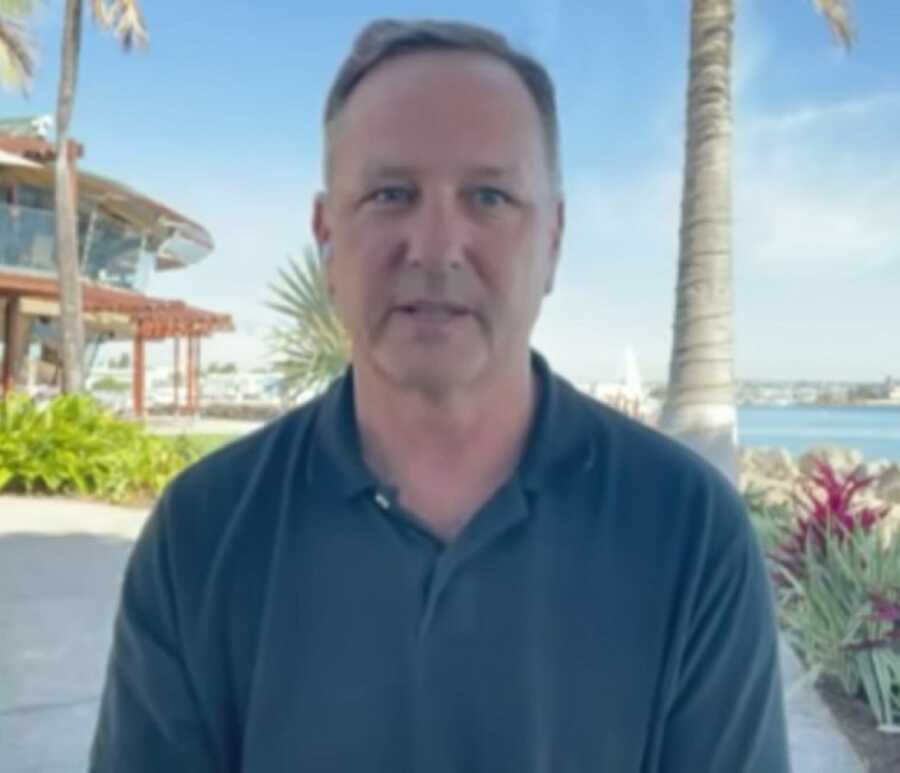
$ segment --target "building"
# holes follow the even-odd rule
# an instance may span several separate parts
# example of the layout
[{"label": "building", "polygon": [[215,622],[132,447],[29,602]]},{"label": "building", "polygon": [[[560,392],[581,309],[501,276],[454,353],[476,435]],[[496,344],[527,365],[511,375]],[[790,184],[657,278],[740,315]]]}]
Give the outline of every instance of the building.
[{"label": "building", "polygon": [[[213,240],[200,224],[116,181],[79,170],[77,174],[78,230],[88,370],[97,346],[108,340],[133,341],[132,410],[138,417],[144,413],[144,342],[171,339],[174,343],[176,371],[182,372],[182,340],[187,361],[184,383],[187,411],[196,409],[196,374],[200,364],[202,338],[234,328],[230,316],[191,307],[184,301],[153,298],[143,294],[152,271],[183,270],[212,254]],[[47,119],[0,120],[0,340],[3,352],[0,384],[3,394],[13,389],[31,390],[58,382],[61,369],[58,287],[55,259],[54,188],[55,147],[47,140]],[[81,145],[70,141],[67,152],[73,166],[84,153]]]},{"label": "building", "polygon": [[615,382],[592,384],[587,390],[592,396],[631,417],[648,423],[652,423],[659,408],[658,401],[654,401],[646,392],[643,385],[633,347],[629,346],[625,350],[619,379]]}]

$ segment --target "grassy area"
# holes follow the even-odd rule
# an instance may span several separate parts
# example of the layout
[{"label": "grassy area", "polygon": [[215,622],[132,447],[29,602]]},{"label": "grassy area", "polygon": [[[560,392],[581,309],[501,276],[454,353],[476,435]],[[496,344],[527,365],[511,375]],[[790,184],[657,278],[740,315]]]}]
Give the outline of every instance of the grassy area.
[{"label": "grassy area", "polygon": [[197,434],[191,433],[180,436],[189,440],[192,446],[196,449],[201,457],[220,447],[236,439],[240,435],[232,434]]}]

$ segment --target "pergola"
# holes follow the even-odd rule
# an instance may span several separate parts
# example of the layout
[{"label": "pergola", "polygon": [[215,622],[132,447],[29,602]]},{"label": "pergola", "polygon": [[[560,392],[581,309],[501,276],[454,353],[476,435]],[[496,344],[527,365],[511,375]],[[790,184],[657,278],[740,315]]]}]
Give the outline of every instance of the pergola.
[{"label": "pergola", "polygon": [[[140,293],[149,270],[162,271],[187,268],[210,255],[214,248],[212,237],[201,225],[161,203],[117,181],[75,168],[85,147],[69,139],[65,155],[70,164],[78,204],[79,242],[85,327],[93,333],[134,342],[132,393],[135,415],[144,415],[145,342],[173,339],[175,357],[174,404],[179,412],[179,386],[186,386],[186,411],[195,412],[198,404],[197,376],[201,340],[215,333],[234,330],[230,316],[192,307],[181,301],[152,298]],[[47,202],[54,187],[56,147],[47,140],[48,118],[0,119],[0,237],[0,301],[4,348],[0,374],[2,393],[10,391],[23,364],[28,320],[60,317],[57,272],[53,255],[55,211]],[[186,339],[186,377],[182,383],[182,339]]]},{"label": "pergola", "polygon": [[[230,315],[212,312],[190,306],[181,301],[153,298],[135,292],[82,282],[82,293],[84,312],[93,316],[114,315],[121,328],[123,322],[133,339],[132,378],[132,403],[135,416],[144,416],[145,380],[144,342],[174,339],[174,410],[179,411],[179,384],[182,371],[181,340],[186,339],[186,399],[183,411],[194,414],[198,406],[197,375],[200,364],[202,339],[218,332],[228,332],[234,329]],[[56,280],[42,277],[0,273],[0,292],[7,296],[4,355],[2,367],[2,385],[4,394],[12,388],[14,363],[20,354],[15,350],[20,334],[22,298],[56,299],[59,295]]]}]

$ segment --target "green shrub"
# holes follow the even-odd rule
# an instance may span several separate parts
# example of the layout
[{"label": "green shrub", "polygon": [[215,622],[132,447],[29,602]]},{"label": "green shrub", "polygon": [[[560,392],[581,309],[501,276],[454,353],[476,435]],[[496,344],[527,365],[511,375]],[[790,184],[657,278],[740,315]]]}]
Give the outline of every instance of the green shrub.
[{"label": "green shrub", "polygon": [[43,406],[36,406],[24,395],[12,394],[0,401],[0,492],[74,494],[99,497],[116,503],[155,497],[176,473],[199,456],[199,449],[186,438],[171,439],[148,435],[140,426],[117,418],[86,395],[62,396]]},{"label": "green shrub", "polygon": [[766,502],[764,491],[749,489],[744,495],[750,517],[761,546],[765,554],[769,555],[775,552],[777,548],[789,539],[794,518],[794,514],[792,508],[786,505],[774,505]]},{"label": "green shrub", "polygon": [[125,392],[129,391],[131,387],[129,383],[115,378],[111,376],[105,376],[93,384],[93,389],[98,391],[121,392]]},{"label": "green shrub", "polygon": [[812,672],[830,674],[838,678],[849,695],[864,698],[882,730],[898,731],[900,723],[900,539],[886,543],[875,527],[887,511],[863,506],[853,501],[872,481],[856,472],[841,476],[822,461],[800,484],[801,494],[795,498],[797,510],[766,509],[758,498],[747,497],[751,515],[770,562],[778,604],[779,621],[786,635]]}]

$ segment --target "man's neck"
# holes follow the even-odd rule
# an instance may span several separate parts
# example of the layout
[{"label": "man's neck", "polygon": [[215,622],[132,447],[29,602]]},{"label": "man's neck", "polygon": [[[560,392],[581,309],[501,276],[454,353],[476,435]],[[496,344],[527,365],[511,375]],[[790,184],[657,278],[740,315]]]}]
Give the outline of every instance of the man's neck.
[{"label": "man's neck", "polygon": [[481,384],[437,395],[399,387],[362,363],[354,366],[354,404],[364,458],[375,474],[386,483],[398,487],[401,501],[446,536],[457,532],[468,518],[512,472],[522,452],[536,401],[536,387],[530,361],[527,357],[519,367],[510,369]]}]

